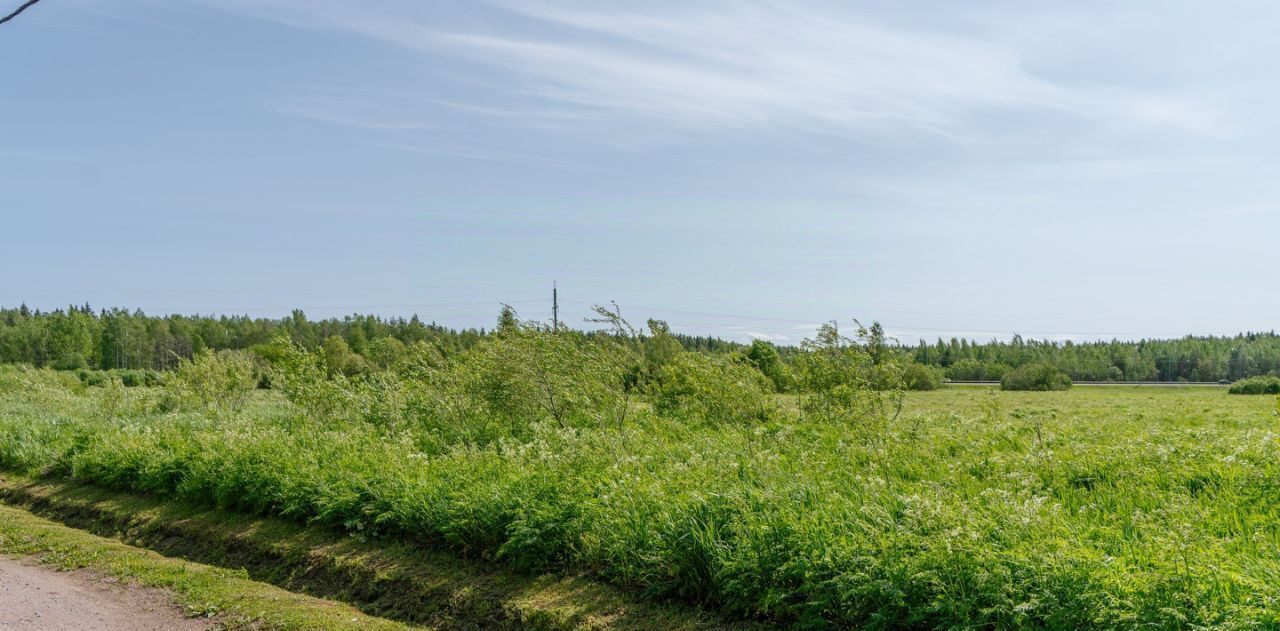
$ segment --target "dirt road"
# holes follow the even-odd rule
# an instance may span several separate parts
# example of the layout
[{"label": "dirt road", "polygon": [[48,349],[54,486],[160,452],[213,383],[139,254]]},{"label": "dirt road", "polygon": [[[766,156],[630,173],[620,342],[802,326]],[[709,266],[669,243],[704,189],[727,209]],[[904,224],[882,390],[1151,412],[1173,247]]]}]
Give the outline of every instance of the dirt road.
[{"label": "dirt road", "polygon": [[188,619],[162,592],[121,584],[86,572],[59,572],[51,568],[26,564],[0,555],[0,631],[202,631],[213,627],[209,620]]}]

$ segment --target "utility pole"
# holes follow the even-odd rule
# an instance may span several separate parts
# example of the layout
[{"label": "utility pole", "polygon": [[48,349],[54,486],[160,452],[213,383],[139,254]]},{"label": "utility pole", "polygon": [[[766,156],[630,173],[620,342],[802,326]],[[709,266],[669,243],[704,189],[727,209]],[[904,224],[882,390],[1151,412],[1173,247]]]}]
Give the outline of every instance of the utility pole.
[{"label": "utility pole", "polygon": [[553,333],[558,333],[558,293],[556,281],[553,280]]}]

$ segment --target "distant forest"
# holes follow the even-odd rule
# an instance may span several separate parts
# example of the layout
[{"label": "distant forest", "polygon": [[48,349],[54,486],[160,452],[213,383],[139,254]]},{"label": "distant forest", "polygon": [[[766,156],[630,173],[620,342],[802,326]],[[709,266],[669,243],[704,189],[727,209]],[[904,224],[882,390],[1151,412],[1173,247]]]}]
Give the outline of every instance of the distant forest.
[{"label": "distant forest", "polygon": [[[246,349],[267,344],[282,334],[309,350],[337,345],[366,359],[384,359],[415,343],[425,342],[436,346],[446,356],[469,347],[491,331],[481,328],[455,329],[421,321],[416,315],[408,319],[360,315],[310,321],[300,309],[281,319],[234,316],[169,315],[157,317],[123,309],[94,310],[88,305],[44,312],[26,308],[0,308],[0,363],[20,363],[59,369],[141,369],[164,370],[175,368],[180,358],[189,358],[203,350]],[[687,350],[716,353],[734,350],[742,346],[716,338],[674,335]]]},{"label": "distant forest", "polygon": [[1280,373],[1280,336],[1272,331],[1263,333],[1246,333],[1233,336],[1185,337],[1171,340],[1107,341],[1077,343],[1028,340],[1016,335],[1010,342],[995,341],[980,343],[954,338],[947,342],[923,343],[908,349],[917,363],[941,367],[952,381],[972,381],[999,380],[1008,369],[1031,363],[1048,363],[1068,374],[1075,381],[1122,381],[1201,382],[1225,380],[1233,381],[1251,376]]},{"label": "distant forest", "polygon": [[[0,309],[0,363],[21,363],[60,369],[167,369],[205,349],[250,349],[283,335],[310,349],[339,346],[363,360],[352,365],[375,367],[385,364],[409,345],[422,342],[436,346],[445,356],[469,347],[490,332],[483,328],[454,329],[421,320],[360,315],[311,321],[299,309],[280,319],[239,316],[152,316],[123,309],[94,310],[86,305],[44,312],[23,307]],[[998,381],[1007,370],[1031,363],[1049,363],[1079,381],[1232,381],[1256,375],[1280,374],[1280,336],[1273,331],[1230,336],[1188,337],[1170,340],[1106,341],[1079,343],[1032,340],[1016,336],[1010,341],[979,342],[956,338],[897,348],[918,363],[936,367],[953,381]],[[674,334],[686,350],[711,353],[743,352],[747,346],[713,337]],[[802,351],[799,347],[780,347],[784,362]]]}]

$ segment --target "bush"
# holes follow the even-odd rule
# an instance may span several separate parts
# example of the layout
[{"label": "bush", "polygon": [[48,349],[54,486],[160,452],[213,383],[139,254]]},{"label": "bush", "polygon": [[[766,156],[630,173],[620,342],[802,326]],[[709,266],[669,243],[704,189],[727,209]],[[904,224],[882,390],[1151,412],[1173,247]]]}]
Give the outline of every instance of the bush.
[{"label": "bush", "polygon": [[942,371],[934,367],[916,363],[910,363],[904,368],[902,376],[904,386],[907,390],[918,391],[928,391],[935,390],[941,387],[943,376]]},{"label": "bush", "polygon": [[452,373],[448,381],[459,386],[468,398],[480,406],[479,413],[504,419],[517,427],[541,421],[550,421],[561,427],[589,427],[623,422],[630,406],[628,391],[624,388],[627,372],[641,361],[628,348],[608,336],[588,336],[576,331],[555,332],[532,323],[521,323],[487,338],[462,354],[447,369]]},{"label": "bush", "polygon": [[1019,367],[1005,374],[1001,381],[1001,389],[1012,391],[1057,391],[1070,389],[1072,382],[1068,375],[1048,364],[1036,363]]},{"label": "bush", "polygon": [[787,392],[790,380],[787,367],[783,362],[777,349],[773,344],[763,340],[755,339],[745,354],[745,358],[771,382],[772,386],[776,392]]},{"label": "bush", "polygon": [[1240,380],[1233,383],[1229,389],[1229,394],[1244,394],[1249,395],[1272,394],[1280,394],[1280,377],[1267,375],[1261,375]]},{"label": "bush", "polygon": [[888,348],[878,323],[867,329],[858,323],[856,338],[843,336],[834,321],[821,326],[813,339],[806,339],[801,346],[803,352],[795,359],[795,382],[800,395],[800,409],[806,417],[826,422],[851,422],[867,426],[878,425],[898,415],[902,408],[904,389],[902,377],[903,369]]},{"label": "bush", "polygon": [[178,367],[166,381],[166,395],[162,405],[166,409],[200,409],[216,411],[235,411],[240,409],[249,396],[257,387],[261,370],[254,356],[246,351],[225,350],[214,353],[206,350],[190,360],[181,359]]},{"label": "bush", "polygon": [[101,387],[118,380],[125,387],[152,387],[161,385],[163,381],[161,373],[148,369],[112,369],[108,370],[86,369],[75,370],[75,375],[83,385],[91,387]]},{"label": "bush", "polygon": [[102,370],[80,369],[73,372],[82,385],[89,387],[100,387],[105,385],[108,381],[107,372]]},{"label": "bush", "polygon": [[110,371],[113,375],[119,378],[123,386],[128,387],[153,387],[162,385],[163,381],[163,377],[161,373],[157,371],[148,369],[119,369]]},{"label": "bush", "polygon": [[548,423],[560,429],[623,425],[633,407],[625,379],[642,361],[635,349],[612,335],[590,335],[570,330],[557,332],[536,323],[518,321],[514,312],[506,309],[499,330],[459,353],[446,357],[432,344],[399,345],[381,359],[395,365],[387,370],[363,371],[348,376],[341,368],[342,346],[336,342],[311,353],[286,339],[278,340],[271,350],[280,386],[286,397],[313,418],[330,423],[345,421],[366,421],[385,430],[396,431],[412,426],[421,438],[419,448],[431,453],[444,444],[488,445],[505,438],[528,438],[538,424]]},{"label": "bush", "polygon": [[983,381],[988,379],[987,370],[986,366],[981,362],[975,359],[970,358],[966,358],[958,361],[946,368],[946,373],[947,377],[954,381]]},{"label": "bush", "polygon": [[734,362],[695,353],[682,353],[671,360],[662,370],[653,389],[655,412],[671,418],[720,424],[746,424],[766,421],[775,413],[776,408],[772,394],[773,384],[751,364]]}]

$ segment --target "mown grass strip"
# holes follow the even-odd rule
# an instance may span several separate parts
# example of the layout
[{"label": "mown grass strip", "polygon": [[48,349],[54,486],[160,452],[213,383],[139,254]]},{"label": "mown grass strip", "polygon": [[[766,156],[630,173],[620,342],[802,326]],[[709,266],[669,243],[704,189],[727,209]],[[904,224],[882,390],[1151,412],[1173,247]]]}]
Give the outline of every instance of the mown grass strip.
[{"label": "mown grass strip", "polygon": [[214,616],[222,629],[329,630],[357,629],[393,631],[422,628],[368,616],[347,605],[289,592],[274,586],[250,580],[244,573],[172,558],[54,523],[19,509],[0,506],[0,553],[32,557],[42,563],[65,570],[86,569],[144,586],[168,591],[189,616]]},{"label": "mown grass strip", "polygon": [[694,631],[754,627],[720,620],[710,614],[682,606],[637,602],[624,593],[580,577],[551,576],[531,577],[487,569],[452,556],[389,540],[366,540],[270,518],[260,518],[106,490],[81,484],[43,481],[0,473],[0,500],[58,521],[164,554],[231,569],[220,572],[349,603],[366,614],[417,625],[448,629],[492,628],[558,630],[610,629],[643,631],[665,629]]}]

